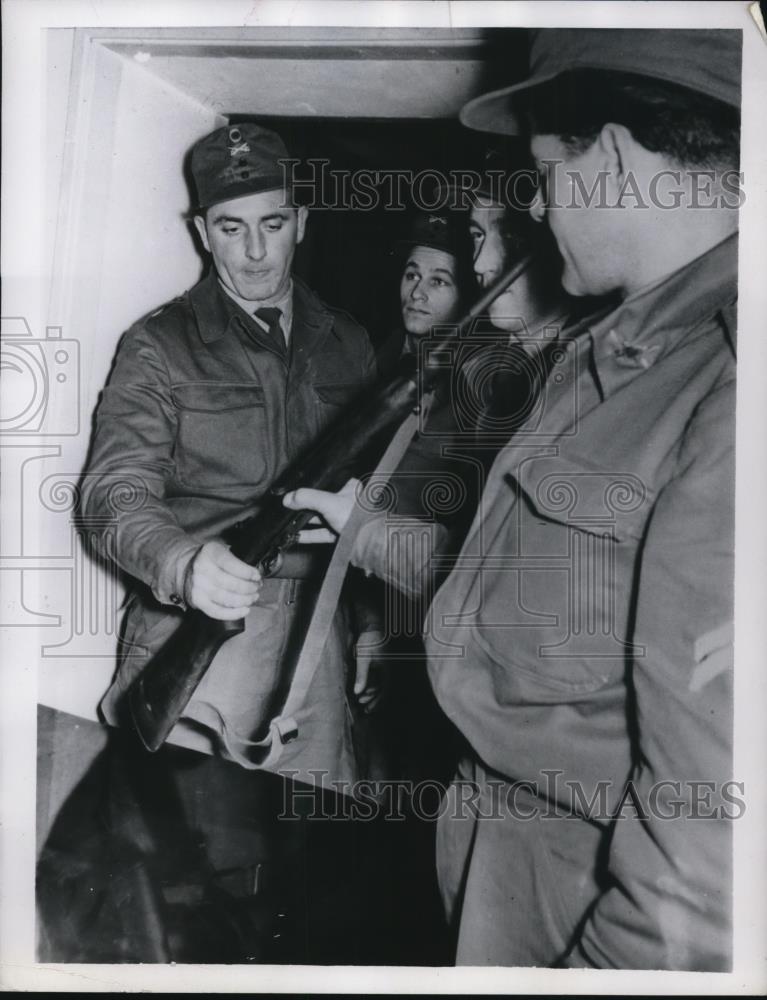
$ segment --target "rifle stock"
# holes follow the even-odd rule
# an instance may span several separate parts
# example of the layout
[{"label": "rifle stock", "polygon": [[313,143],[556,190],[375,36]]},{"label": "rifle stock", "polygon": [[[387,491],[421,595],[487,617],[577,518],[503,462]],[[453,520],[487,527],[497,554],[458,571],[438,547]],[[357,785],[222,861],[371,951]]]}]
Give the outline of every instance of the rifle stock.
[{"label": "rifle stock", "polygon": [[[241,521],[222,534],[233,554],[268,576],[276,572],[284,552],[294,544],[301,529],[314,516],[312,511],[290,511],[281,504],[285,493],[304,486],[331,491],[339,490],[352,475],[370,471],[358,467],[373,441],[389,431],[391,435],[445,371],[425,358],[419,381],[416,371],[402,371],[386,378],[343,413],[314,443],[309,453],[288,468],[272,486],[258,513]],[[244,630],[244,621],[222,621],[211,619],[199,610],[189,610],[175,632],[148,662],[127,693],[130,714],[139,738],[149,751],[158,750],[176,724],[223,643]],[[525,258],[493,285],[458,324],[431,352],[432,358],[468,329],[490,304],[524,272],[530,262]]]}]

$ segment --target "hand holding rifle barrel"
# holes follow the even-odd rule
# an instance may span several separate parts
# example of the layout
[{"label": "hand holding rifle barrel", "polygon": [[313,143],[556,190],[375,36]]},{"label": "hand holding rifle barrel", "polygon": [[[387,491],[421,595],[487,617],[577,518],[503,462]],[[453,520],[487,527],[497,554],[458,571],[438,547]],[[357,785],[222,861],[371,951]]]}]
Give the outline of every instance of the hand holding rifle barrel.
[{"label": "hand holding rifle barrel", "polygon": [[[290,504],[301,503],[318,503],[332,529],[341,530],[354,504],[354,483],[349,479],[371,470],[359,466],[369,459],[371,443],[392,434],[446,373],[445,368],[424,356],[421,372],[404,369],[382,380],[372,391],[368,391],[313,443],[311,449],[281,475],[265,498],[259,499],[259,511],[224,532],[223,539],[207,542],[193,561],[211,563],[201,585],[192,563],[190,581],[192,603],[199,605],[186,613],[175,631],[138,676],[127,693],[131,717],[141,741],[151,752],[159,749],[182,714],[221,646],[231,637],[244,631],[244,618],[257,597],[261,579],[276,572],[285,553],[300,540],[308,541],[312,532],[300,535],[316,517],[314,509],[290,509]],[[520,261],[483,294],[468,313],[429,354],[436,357],[457,337],[462,337],[488,308],[529,266],[528,258]],[[243,600],[237,608],[223,607],[211,597],[210,586],[215,591],[216,580]],[[316,535],[313,540],[331,540]]]}]

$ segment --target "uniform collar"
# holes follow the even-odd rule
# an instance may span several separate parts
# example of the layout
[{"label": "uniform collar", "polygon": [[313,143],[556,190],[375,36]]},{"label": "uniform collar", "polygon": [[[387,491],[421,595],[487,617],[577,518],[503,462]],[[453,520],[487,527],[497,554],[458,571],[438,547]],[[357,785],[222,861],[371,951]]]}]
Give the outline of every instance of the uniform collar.
[{"label": "uniform collar", "polygon": [[240,321],[240,312],[234,301],[224,293],[219,283],[215,268],[211,267],[209,273],[189,291],[189,298],[196,320],[200,337],[204,343],[211,343],[224,337],[235,320]]},{"label": "uniform collar", "polygon": [[[293,282],[291,278],[285,291],[281,297],[270,303],[270,307],[279,309],[281,313],[280,323],[287,343],[292,329],[293,313]],[[244,299],[224,286],[219,278],[219,283],[221,290],[241,307],[263,330],[268,332],[268,325],[255,315],[256,311],[264,304]]]},{"label": "uniform collar", "polygon": [[308,287],[304,282],[294,276],[293,281],[293,300],[294,318],[293,323],[294,327],[307,327],[314,331],[324,326],[330,321],[331,316],[328,310],[319,298]]},{"label": "uniform collar", "polygon": [[[208,274],[189,291],[189,298],[197,323],[200,336],[204,343],[211,343],[225,337],[233,321],[242,322],[242,314],[234,299],[223,291],[215,269],[211,268]],[[292,334],[316,331],[329,322],[330,314],[316,295],[300,280],[300,279],[293,277],[292,313],[291,326]]]},{"label": "uniform collar", "polygon": [[706,318],[725,308],[734,301],[737,293],[737,232],[718,244],[677,271],[626,299],[622,304],[590,328],[594,366],[603,397],[607,397],[642,371],[648,369],[675,347],[679,340]]},{"label": "uniform collar", "polygon": [[318,297],[299,279],[294,277],[294,296],[293,301],[294,313],[290,347],[291,368],[296,379],[304,377],[309,368],[312,359],[317,353],[325,350],[328,335],[337,336],[331,314]]}]

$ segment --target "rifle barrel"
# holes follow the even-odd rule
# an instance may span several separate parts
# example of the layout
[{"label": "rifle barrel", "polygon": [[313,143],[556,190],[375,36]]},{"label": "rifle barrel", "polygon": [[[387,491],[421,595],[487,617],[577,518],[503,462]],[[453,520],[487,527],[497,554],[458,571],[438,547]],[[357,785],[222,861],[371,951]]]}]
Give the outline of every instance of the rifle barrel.
[{"label": "rifle barrel", "polygon": [[[313,445],[310,453],[288,469],[273,486],[262,511],[238,524],[227,538],[235,555],[252,565],[260,565],[267,573],[283,551],[294,543],[297,533],[311,514],[305,511],[289,512],[281,503],[281,495],[302,485],[331,490],[342,487],[350,462],[361,458],[370,442],[389,430],[393,432],[419,402],[425,387],[420,390],[415,376],[400,373],[382,380],[376,389],[363,395],[363,401],[326,430]],[[223,643],[232,636],[244,630],[244,621],[226,622],[209,619],[199,610],[189,612],[166,642],[152,657],[126,693],[133,724],[144,746],[152,752],[159,749],[182,714]],[[459,324],[436,346],[435,353],[466,331],[488,308],[529,267],[530,259],[525,257],[483,293]],[[438,372],[430,368],[433,384]]]}]

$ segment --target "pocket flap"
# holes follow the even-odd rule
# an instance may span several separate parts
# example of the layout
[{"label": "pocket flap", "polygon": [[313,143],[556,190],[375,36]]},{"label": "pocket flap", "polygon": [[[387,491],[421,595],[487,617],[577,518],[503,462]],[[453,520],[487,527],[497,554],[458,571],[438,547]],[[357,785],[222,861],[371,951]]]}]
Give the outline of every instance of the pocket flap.
[{"label": "pocket flap", "polygon": [[321,401],[328,404],[340,406],[350,402],[354,397],[360,393],[360,387],[359,383],[335,383],[328,383],[314,384],[314,390]]},{"label": "pocket flap", "polygon": [[522,460],[514,472],[507,473],[507,479],[514,488],[521,492],[528,505],[543,519],[565,524],[582,531],[598,534],[611,533],[617,538],[641,538],[655,498],[654,490],[634,472],[601,467],[591,459],[571,452],[567,456],[557,455],[535,456]]},{"label": "pocket flap", "polygon": [[181,409],[199,412],[219,412],[245,409],[264,406],[264,394],[261,386],[253,383],[226,383],[210,382],[193,382],[178,384],[172,387],[172,397],[175,405]]}]

